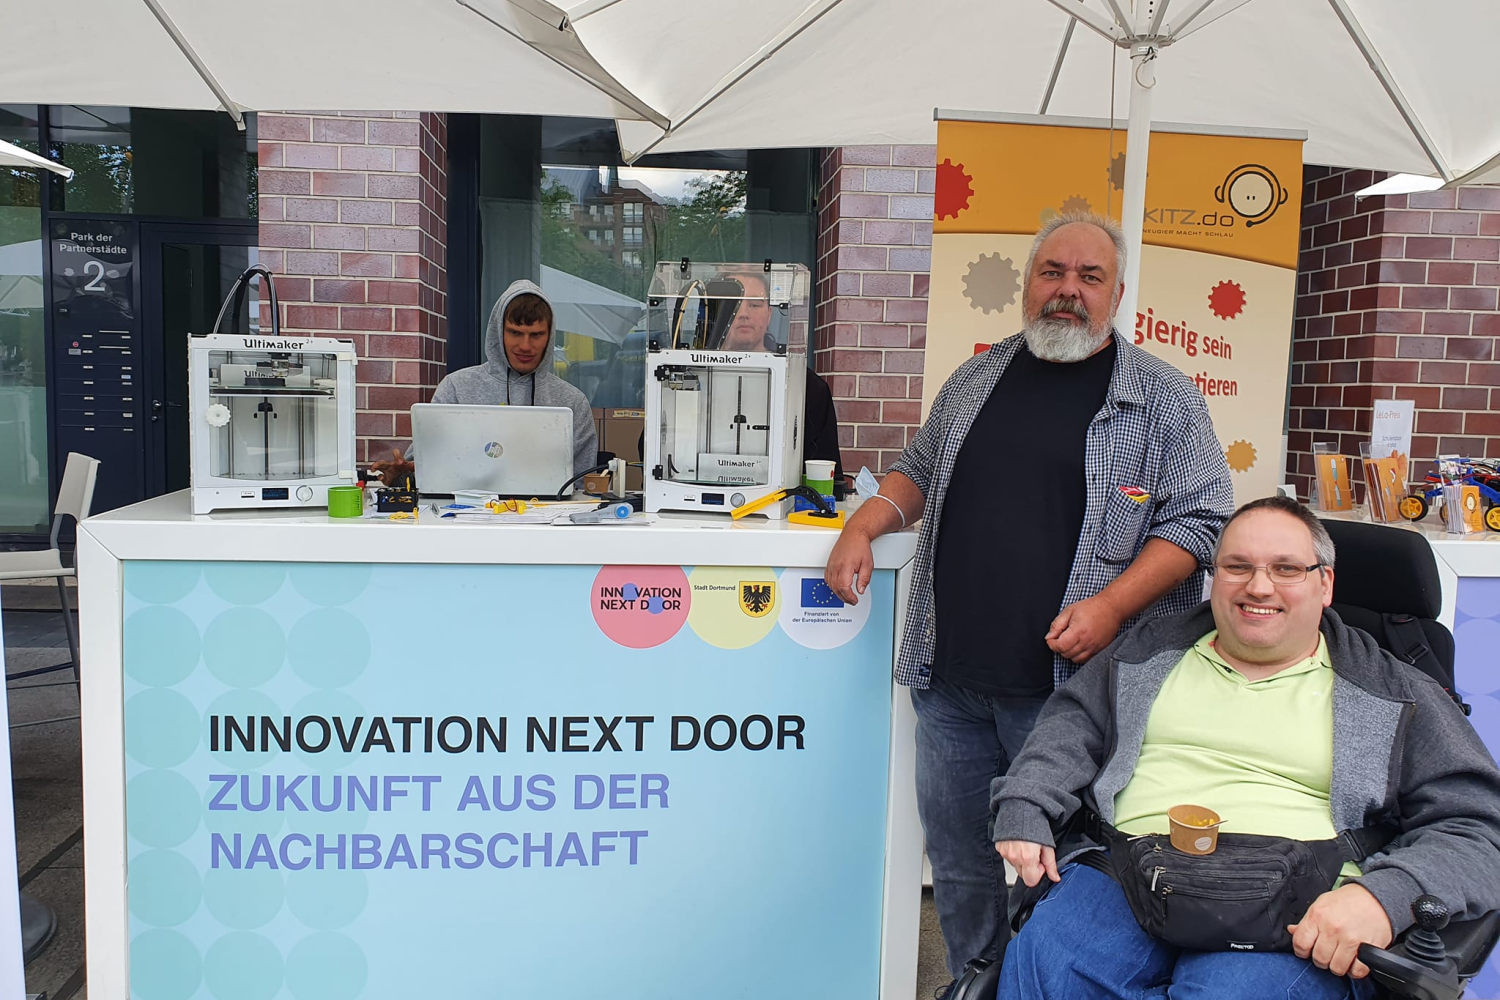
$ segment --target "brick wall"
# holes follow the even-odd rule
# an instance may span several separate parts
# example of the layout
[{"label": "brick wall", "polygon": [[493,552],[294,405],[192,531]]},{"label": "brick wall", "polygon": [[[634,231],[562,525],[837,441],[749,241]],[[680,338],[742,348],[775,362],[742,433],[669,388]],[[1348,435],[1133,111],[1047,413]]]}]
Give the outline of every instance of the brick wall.
[{"label": "brick wall", "polygon": [[427,399],[446,370],[446,118],[439,114],[359,111],[336,114],[262,113],[258,116],[260,259],[275,275],[283,332],[332,335],[353,339],[358,351],[356,402],[357,460],[385,457],[391,444],[410,440],[409,405]]},{"label": "brick wall", "polygon": [[1420,479],[1440,452],[1500,458],[1500,363],[1496,363],[1496,342],[1500,337],[1500,188],[1471,188],[1355,201],[1352,193],[1380,178],[1369,171],[1308,167],[1305,175],[1302,241],[1294,325],[1287,473],[1305,496],[1311,481],[1313,442],[1333,442],[1342,453],[1357,455],[1360,440],[1368,440],[1371,401],[1384,397],[1416,401],[1412,476]]},{"label": "brick wall", "polygon": [[852,475],[863,465],[878,473],[888,469],[914,434],[920,417],[932,230],[935,148],[931,146],[881,146],[836,147],[825,154],[820,177],[818,235],[819,283],[816,308],[815,367],[829,382],[838,412],[843,465]]}]

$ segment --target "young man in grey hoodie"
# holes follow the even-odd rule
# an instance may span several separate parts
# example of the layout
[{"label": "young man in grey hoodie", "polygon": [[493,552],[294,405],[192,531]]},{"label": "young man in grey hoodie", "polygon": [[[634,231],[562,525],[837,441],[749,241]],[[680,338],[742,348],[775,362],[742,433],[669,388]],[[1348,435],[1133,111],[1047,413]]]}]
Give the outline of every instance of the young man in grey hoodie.
[{"label": "young man in grey hoodie", "polygon": [[553,373],[551,367],[554,321],[552,305],[539,285],[524,279],[513,282],[497,302],[488,321],[485,340],[486,363],[449,373],[438,385],[431,402],[443,404],[472,404],[566,406],[573,410],[573,468],[576,475],[597,465],[597,437],[589,402],[582,392]]}]

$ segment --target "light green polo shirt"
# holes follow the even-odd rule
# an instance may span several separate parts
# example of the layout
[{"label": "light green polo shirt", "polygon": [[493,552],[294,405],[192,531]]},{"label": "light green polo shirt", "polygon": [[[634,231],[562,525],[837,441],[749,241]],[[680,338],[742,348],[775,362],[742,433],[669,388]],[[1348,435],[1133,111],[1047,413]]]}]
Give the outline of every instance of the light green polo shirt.
[{"label": "light green polo shirt", "polygon": [[[1254,682],[1230,666],[1215,649],[1216,630],[1199,639],[1167,676],[1151,709],[1138,761],[1131,780],[1115,799],[1115,827],[1128,834],[1169,833],[1167,809],[1176,804],[1194,804],[1212,809],[1224,819],[1221,831],[1278,836],[1302,840],[1323,840],[1336,836],[1329,807],[1332,766],[1332,691],[1334,676],[1324,638],[1311,658]],[[1344,865],[1345,876],[1359,874],[1356,866]]]}]

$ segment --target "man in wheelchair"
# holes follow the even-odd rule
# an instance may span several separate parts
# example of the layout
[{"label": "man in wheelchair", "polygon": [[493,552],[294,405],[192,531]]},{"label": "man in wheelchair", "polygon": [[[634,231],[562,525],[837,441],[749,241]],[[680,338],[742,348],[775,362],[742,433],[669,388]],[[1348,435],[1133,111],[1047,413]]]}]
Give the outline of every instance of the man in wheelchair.
[{"label": "man in wheelchair", "polygon": [[[1226,525],[1214,555],[1211,600],[1193,612],[1146,621],[1096,656],[1050,699],[1021,755],[992,787],[993,840],[1038,903],[1004,958],[1000,998],[1145,997],[1366,997],[1372,989],[1358,946],[1386,947],[1413,923],[1412,901],[1424,893],[1439,898],[1457,922],[1500,908],[1500,769],[1442,686],[1386,653],[1364,632],[1348,628],[1331,609],[1334,569],[1333,542],[1315,515],[1294,501],[1272,497],[1244,505]],[[1178,842],[1201,854],[1180,852],[1169,840],[1168,810],[1177,804],[1203,807],[1222,816],[1222,832],[1205,828]]]}]

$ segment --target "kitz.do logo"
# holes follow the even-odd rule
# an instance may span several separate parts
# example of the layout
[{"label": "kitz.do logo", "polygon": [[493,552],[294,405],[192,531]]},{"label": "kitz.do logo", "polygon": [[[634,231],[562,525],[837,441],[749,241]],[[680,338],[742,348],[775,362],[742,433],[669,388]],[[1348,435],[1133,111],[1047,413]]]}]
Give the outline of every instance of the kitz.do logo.
[{"label": "kitz.do logo", "polygon": [[1143,214],[1146,224],[1181,228],[1196,227],[1215,229],[1235,228],[1242,220],[1246,229],[1268,222],[1288,197],[1288,192],[1273,172],[1263,165],[1246,163],[1234,168],[1214,190],[1214,200],[1226,209],[1205,211],[1197,208],[1147,208]]},{"label": "kitz.do logo", "polygon": [[1269,168],[1256,164],[1242,164],[1231,171],[1223,183],[1215,189],[1215,200],[1221,204],[1227,204],[1232,211],[1245,220],[1246,229],[1258,225],[1269,220],[1288,197],[1288,192]]}]

